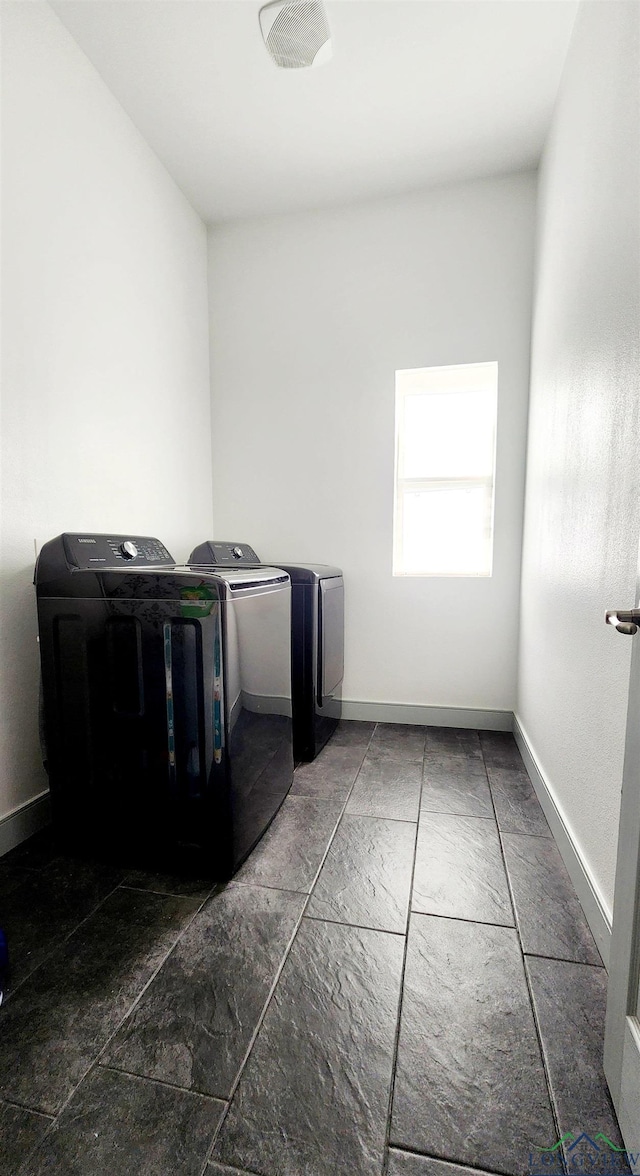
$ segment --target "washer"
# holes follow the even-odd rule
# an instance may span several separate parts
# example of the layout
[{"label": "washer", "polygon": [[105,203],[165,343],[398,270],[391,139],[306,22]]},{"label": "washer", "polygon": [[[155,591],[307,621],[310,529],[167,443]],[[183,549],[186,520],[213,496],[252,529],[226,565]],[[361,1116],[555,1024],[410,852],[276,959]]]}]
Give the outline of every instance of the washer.
[{"label": "washer", "polygon": [[293,775],[290,663],[291,593],[289,575],[280,569],[239,567],[196,570],[177,566],[162,542],[152,537],[67,533],[43,545],[35,570],[47,753],[54,821],[61,838],[74,850],[96,850],[126,860],[189,869],[221,880],[231,876],[266,829],[291,786]]},{"label": "washer", "polygon": [[[331,736],[341,716],[342,706],[342,684],[344,673],[344,583],[342,569],[318,564],[287,563],[279,565],[290,576],[292,588],[292,678],[293,700],[293,748],[295,761],[312,761]],[[238,566],[262,566],[255,552],[248,544],[207,541],[195,547],[188,562],[194,566],[228,565],[233,562]]]}]

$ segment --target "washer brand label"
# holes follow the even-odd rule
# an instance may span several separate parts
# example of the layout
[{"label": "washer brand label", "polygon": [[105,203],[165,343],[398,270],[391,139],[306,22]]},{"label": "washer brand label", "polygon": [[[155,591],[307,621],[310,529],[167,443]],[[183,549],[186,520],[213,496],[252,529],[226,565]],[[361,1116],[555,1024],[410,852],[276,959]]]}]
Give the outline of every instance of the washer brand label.
[{"label": "washer brand label", "polygon": [[96,544],[96,541],[97,542],[95,538],[79,538],[78,541],[79,543],[88,544]]}]

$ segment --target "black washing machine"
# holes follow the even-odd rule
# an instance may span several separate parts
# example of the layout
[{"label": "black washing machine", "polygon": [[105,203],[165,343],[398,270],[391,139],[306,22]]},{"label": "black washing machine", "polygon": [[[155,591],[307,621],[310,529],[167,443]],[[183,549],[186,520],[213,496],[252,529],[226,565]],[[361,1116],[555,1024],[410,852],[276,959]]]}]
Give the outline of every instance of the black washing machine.
[{"label": "black washing machine", "polygon": [[[295,761],[312,761],[331,736],[341,716],[342,706],[342,684],[344,673],[344,583],[341,569],[320,564],[282,563],[277,564],[290,576],[292,588],[292,631],[293,745]],[[240,566],[262,566],[255,552],[248,544],[207,541],[197,546],[191,554],[188,564],[195,566],[235,565]]]},{"label": "black washing machine", "polygon": [[220,880],[230,877],[266,829],[290,788],[293,776],[290,662],[291,588],[288,574],[279,569],[238,567],[195,570],[177,566],[163,544],[151,537],[65,533],[43,546],[35,568],[48,766],[54,822],[63,841],[74,850],[106,853],[128,861],[199,871]]}]

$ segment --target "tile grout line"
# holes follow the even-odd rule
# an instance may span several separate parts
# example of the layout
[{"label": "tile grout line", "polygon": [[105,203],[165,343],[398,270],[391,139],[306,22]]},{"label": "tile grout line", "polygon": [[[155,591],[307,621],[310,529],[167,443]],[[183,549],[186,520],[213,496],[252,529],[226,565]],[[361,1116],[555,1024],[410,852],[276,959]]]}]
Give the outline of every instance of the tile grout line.
[{"label": "tile grout line", "polygon": [[521,837],[530,837],[545,841],[553,841],[554,845],[556,845],[555,839],[551,831],[547,834],[542,833],[524,832],[521,830],[500,829],[502,833],[510,837],[512,836]]},{"label": "tile grout line", "polygon": [[257,887],[261,889],[265,889],[281,893],[287,893],[304,897],[309,893],[303,890],[299,890],[289,887],[276,886],[271,883],[267,883],[263,881],[250,880],[246,881],[242,879],[233,877],[229,884],[233,883],[234,886],[241,886],[247,888],[253,888]]},{"label": "tile grout line", "polygon": [[[414,825],[418,823],[418,818],[414,819],[406,817],[393,817],[377,814],[356,812],[352,811],[348,812],[341,812],[340,819],[344,816],[349,818],[354,817],[375,821],[390,821],[396,824],[407,824]],[[349,796],[355,786],[357,775],[349,789]],[[307,797],[307,799],[313,799],[318,800],[323,798],[313,797]]]},{"label": "tile grout line", "polygon": [[[535,1005],[529,972],[526,961],[526,954],[522,952],[525,981],[533,1016],[534,1024],[539,1046],[545,1079],[548,1091],[551,1110],[558,1141],[562,1136],[558,1113],[552,1088],[550,1072],[548,1067],[546,1051]],[[563,1148],[560,1153],[560,1157],[563,1170],[566,1171],[566,1162]]]},{"label": "tile grout line", "polygon": [[153,894],[158,896],[185,899],[191,901],[206,902],[215,887],[220,883],[213,883],[210,889],[204,895],[201,891],[193,894],[181,893],[171,890],[155,889],[151,887],[136,886],[129,882],[123,882],[116,888],[124,890],[132,890],[138,893]]},{"label": "tile grout line", "polygon": [[[498,822],[490,776],[486,763],[484,748],[481,740],[481,746],[496,820],[501,854],[514,916],[514,922],[528,997],[541,1059],[550,1108],[558,1139],[561,1138],[559,1119],[551,1084],[541,1030],[538,1020],[525,956],[517,913],[515,899],[502,838],[502,832]],[[561,1164],[566,1168],[563,1155]]]},{"label": "tile grout line", "polygon": [[[207,896],[201,900],[187,899],[189,901],[198,901],[198,905],[192,916],[184,926],[175,940],[165,954],[159,964],[137,995],[126,1012],[97,1055],[90,1069],[99,1064],[101,1058],[122,1026],[137,1006],[145,993],[176,948],[199,914],[210,897],[220,884],[216,884],[211,890]],[[183,897],[168,895],[156,895],[156,897]]]},{"label": "tile grout line", "polygon": [[434,1161],[444,1168],[450,1165],[455,1165],[455,1167],[467,1172],[480,1174],[480,1176],[506,1176],[497,1169],[487,1168],[480,1168],[465,1162],[463,1162],[451,1157],[443,1157],[427,1152],[420,1151],[408,1145],[400,1144],[392,1144],[390,1149],[409,1155]]},{"label": "tile grout line", "polygon": [[315,885],[335,837],[350,796],[363,764],[376,728],[375,724],[363,753],[361,764],[349,788],[318,869],[315,874],[308,892],[294,892],[306,895],[299,918],[296,923],[289,941],[286,947],[256,1026],[252,1035],[228,1096],[226,1109],[214,1133],[201,1175],[205,1176],[216,1143],[223,1127],[234,1096],[265,1018],[279,980],[301,925]]},{"label": "tile grout line", "polygon": [[0,1098],[0,1105],[8,1105],[20,1109],[47,1119],[53,1122],[55,1117],[48,1112],[44,1112],[16,1099],[7,1097],[3,1095]]},{"label": "tile grout line", "polygon": [[120,881],[105,895],[89,913],[52,947],[35,968],[22,978],[17,984],[4,994],[2,1005],[3,1009],[27,981],[36,975],[45,964],[50,962],[52,957],[68,942],[85,923],[95,915],[104,904],[121,886]]},{"label": "tile grout line", "polygon": [[455,812],[447,810],[437,809],[430,809],[426,807],[420,811],[432,816],[445,816],[460,817],[471,820],[495,821],[495,817],[491,815],[474,814],[466,812]]},{"label": "tile grout line", "polygon": [[485,919],[475,919],[463,916],[455,915],[446,915],[434,912],[422,911],[412,907],[411,914],[426,918],[433,918],[456,922],[462,922],[478,926],[499,927],[509,930],[515,930],[515,923],[510,924],[491,922]]},{"label": "tile grout line", "polygon": [[[527,831],[502,828],[498,816],[493,795],[493,788],[491,775],[492,769],[491,765],[487,763],[485,756],[484,749],[481,742],[483,757],[485,760],[485,769],[490,789],[496,820],[500,834],[504,833],[510,835],[538,837],[547,840],[551,840],[555,843],[555,839],[546,819],[542,813],[548,831],[542,833]],[[492,770],[508,772],[521,771],[517,768],[505,767],[498,767]],[[537,800],[536,795],[528,775],[525,769],[524,774],[535,799]]]},{"label": "tile grout line", "polygon": [[410,824],[417,825],[418,819],[390,817],[390,816],[366,813],[362,813],[351,811],[349,813],[345,813],[346,816],[351,817],[368,818],[374,820],[387,821],[391,821],[397,824]]},{"label": "tile grout line", "polygon": [[588,967],[606,971],[603,963],[595,964],[589,961],[583,961],[555,955],[553,956],[539,952],[522,950],[525,960],[531,958],[548,960],[552,962],[559,962],[573,964],[580,967]]},{"label": "tile grout line", "polygon": [[221,1103],[226,1103],[228,1097],[193,1088],[188,1088],[167,1080],[129,1070],[111,1063],[97,1063],[101,1070],[121,1074],[139,1081],[153,1083],[181,1093],[207,1099]]},{"label": "tile grout line", "polygon": [[262,1010],[227,1098],[226,1107],[213,1134],[200,1175],[205,1176],[216,1144],[220,1136],[237,1090],[272,1001],[274,994],[300,928],[314,888],[334,840],[351,794],[361,770],[377,725],[375,724],[363,753],[361,764],[348,791],[319,866],[315,874],[301,911],[283,955],[268,993]]},{"label": "tile grout line", "polygon": [[408,949],[409,929],[411,920],[413,891],[417,856],[417,848],[420,823],[422,795],[424,786],[424,762],[426,751],[426,730],[424,747],[420,785],[418,809],[409,892],[409,900],[405,928],[405,939],[402,966],[400,976],[400,984],[393,1052],[392,1056],[391,1075],[384,1140],[381,1173],[385,1176],[388,1171],[392,1116],[395,1091],[399,1045],[403,1010],[406,967]]},{"label": "tile grout line", "polygon": [[406,936],[406,931],[399,931],[393,930],[387,927],[376,927],[362,923],[350,923],[342,919],[332,918],[328,916],[314,915],[310,915],[305,913],[304,917],[309,921],[316,922],[328,923],[333,925],[342,926],[357,930],[364,930],[402,937]]},{"label": "tile grout line", "polygon": [[[219,1166],[225,1176],[227,1176],[227,1172],[231,1176],[264,1176],[253,1169],[243,1168],[242,1169],[235,1166],[224,1165],[220,1164]],[[217,1161],[212,1161],[217,1164]]]},{"label": "tile grout line", "polygon": [[524,952],[522,946],[519,930],[515,900],[512,887],[502,840],[500,827],[492,789],[490,777],[485,757],[484,750],[481,739],[480,743],[491,800],[494,815],[493,818],[498,838],[501,859],[509,896],[513,919],[512,928],[516,929],[521,956],[524,957]]},{"label": "tile grout line", "polygon": [[547,833],[549,834],[529,832],[525,833],[519,830],[500,829],[501,834],[504,834],[508,836],[515,836],[530,837],[547,842],[552,841],[555,846],[556,842],[551,832]]},{"label": "tile grout line", "polygon": [[[96,1055],[64,1101],[56,1111],[48,1128],[35,1146],[21,1162],[19,1172],[23,1169],[25,1164],[55,1129],[59,1118],[65,1110],[81,1085],[99,1065],[100,1059],[123,1024],[127,1019],[176,947],[178,943],[200,912],[210,894],[198,904],[191,918],[185,925],[175,941],[163,956],[157,967],[136,997],[127,1011]],[[149,1080],[137,1075],[144,1081]],[[194,901],[192,898],[186,901]]]}]

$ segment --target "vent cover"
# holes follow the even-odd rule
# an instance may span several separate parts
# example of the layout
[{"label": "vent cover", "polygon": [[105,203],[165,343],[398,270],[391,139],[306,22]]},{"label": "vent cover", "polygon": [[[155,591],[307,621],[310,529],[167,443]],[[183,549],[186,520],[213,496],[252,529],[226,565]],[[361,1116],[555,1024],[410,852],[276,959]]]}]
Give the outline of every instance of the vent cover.
[{"label": "vent cover", "polygon": [[321,0],[276,0],[261,9],[259,14],[262,35],[271,57],[280,68],[291,69],[318,66],[331,58],[331,35],[325,9]]}]

